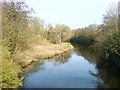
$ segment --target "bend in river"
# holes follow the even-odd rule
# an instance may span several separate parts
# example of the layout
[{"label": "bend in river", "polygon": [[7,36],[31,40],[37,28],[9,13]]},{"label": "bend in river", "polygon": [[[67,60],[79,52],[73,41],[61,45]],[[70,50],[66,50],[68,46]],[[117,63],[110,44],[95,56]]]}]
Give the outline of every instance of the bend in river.
[{"label": "bend in river", "polygon": [[111,88],[115,87],[119,87],[120,83],[120,74],[118,69],[118,71],[114,71],[117,70],[116,68],[110,65],[103,68],[98,67],[97,65],[99,60],[96,56],[96,55],[92,50],[85,47],[76,47],[73,51],[65,53],[59,56],[52,59],[46,60],[40,60],[39,62],[35,62],[35,63],[25,70],[24,74],[25,78],[24,82],[23,87],[28,88],[87,88],[106,88],[110,87]]}]

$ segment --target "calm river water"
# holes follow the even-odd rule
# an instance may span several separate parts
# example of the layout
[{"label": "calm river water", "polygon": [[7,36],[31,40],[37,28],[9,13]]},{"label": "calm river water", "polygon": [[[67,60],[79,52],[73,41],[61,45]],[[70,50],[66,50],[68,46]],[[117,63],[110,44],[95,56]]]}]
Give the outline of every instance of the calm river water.
[{"label": "calm river water", "polygon": [[[65,53],[52,59],[44,60],[40,60],[40,62],[36,62],[34,63],[25,70],[24,75],[25,78],[23,86],[25,88],[108,88],[108,87],[112,88],[116,87],[120,87],[120,74],[118,69],[111,65],[103,65],[97,57],[93,50],[89,49],[85,47],[76,47],[73,51]],[[98,66],[99,64],[99,68]]]}]

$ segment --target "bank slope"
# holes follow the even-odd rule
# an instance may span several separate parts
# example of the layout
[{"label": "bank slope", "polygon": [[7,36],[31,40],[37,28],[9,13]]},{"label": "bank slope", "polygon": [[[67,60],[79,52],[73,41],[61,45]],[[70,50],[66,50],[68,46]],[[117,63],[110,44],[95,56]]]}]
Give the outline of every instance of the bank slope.
[{"label": "bank slope", "polygon": [[53,44],[49,43],[51,44],[41,45],[37,45],[28,50],[23,53],[23,52],[20,54],[15,56],[19,56],[17,57],[22,60],[19,60],[19,62],[23,68],[24,67],[25,67],[32,63],[32,62],[37,61],[41,59],[44,59],[51,58],[62,53],[72,50],[74,47],[69,43],[63,43],[57,44]]}]

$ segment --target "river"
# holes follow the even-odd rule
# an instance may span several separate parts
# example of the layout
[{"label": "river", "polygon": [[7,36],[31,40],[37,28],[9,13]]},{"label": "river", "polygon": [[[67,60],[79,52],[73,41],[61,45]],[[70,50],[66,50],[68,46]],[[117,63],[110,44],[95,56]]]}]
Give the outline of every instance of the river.
[{"label": "river", "polygon": [[51,59],[41,60],[39,62],[35,62],[26,69],[23,74],[25,78],[22,88],[116,88],[120,87],[120,74],[119,69],[114,66],[110,64],[104,64],[103,66],[103,62],[99,59],[94,51],[85,47],[76,47],[75,50],[65,53],[59,56],[55,57]]}]

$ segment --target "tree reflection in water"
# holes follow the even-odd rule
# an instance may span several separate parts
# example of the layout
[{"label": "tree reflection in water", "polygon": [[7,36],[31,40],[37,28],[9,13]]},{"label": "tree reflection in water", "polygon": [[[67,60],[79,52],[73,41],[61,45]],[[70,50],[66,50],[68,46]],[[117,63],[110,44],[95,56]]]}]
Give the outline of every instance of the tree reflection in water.
[{"label": "tree reflection in water", "polygon": [[116,65],[111,62],[107,62],[103,60],[98,57],[97,52],[96,52],[91,48],[83,46],[76,46],[74,44],[74,47],[76,47],[75,50],[78,55],[82,56],[90,62],[90,63],[95,64],[96,68],[96,72],[98,73],[95,73],[91,71],[88,72],[93,76],[96,77],[96,81],[95,79],[93,82],[96,86],[96,88],[119,88],[120,86],[120,71],[119,73],[120,68],[116,66]]},{"label": "tree reflection in water", "polygon": [[[85,60],[86,60],[90,63],[94,65],[95,65],[96,70],[95,72],[91,71],[89,71],[89,74],[95,77],[96,79],[95,78],[92,82],[95,86],[95,87],[99,89],[100,88],[119,88],[120,86],[120,74],[119,70],[120,68],[117,67],[117,66],[110,62],[109,63],[104,61],[105,60],[101,60],[100,57],[99,59],[96,52],[92,49],[88,47],[82,46],[74,46],[75,48],[75,50],[74,50],[78,56],[81,56],[85,58]],[[41,70],[45,70],[44,62],[45,64],[46,60],[48,62],[53,60],[54,61],[56,66],[59,65],[67,63],[70,59],[71,57],[71,53],[72,51],[66,53],[64,53],[60,55],[55,57],[52,59],[43,60],[39,60],[39,62],[36,62],[27,69],[25,71],[26,74],[28,75],[28,74],[36,72]]]},{"label": "tree reflection in water", "polygon": [[24,73],[24,77],[26,77],[30,74],[37,72],[40,70],[44,70],[45,69],[44,65],[44,61],[42,59],[41,61],[32,63],[31,65],[26,68],[25,69],[23,75]]},{"label": "tree reflection in water", "polygon": [[55,57],[51,59],[43,60],[42,59],[38,61],[40,62],[37,62],[37,61],[32,64],[25,69],[23,75],[24,73],[24,77],[27,77],[29,74],[37,72],[40,70],[43,71],[41,70],[45,70],[45,69],[44,65],[45,61],[49,61],[54,60],[55,62],[56,67],[58,65],[63,64],[67,62],[68,62],[68,61],[71,56],[71,52],[73,51],[68,51],[68,52],[60,54],[61,55],[55,56]]},{"label": "tree reflection in water", "polygon": [[64,63],[68,62],[68,61],[71,56],[71,52],[73,51],[69,51],[67,52],[62,54],[56,57],[55,58],[56,62],[60,65],[60,64],[64,64]]}]

